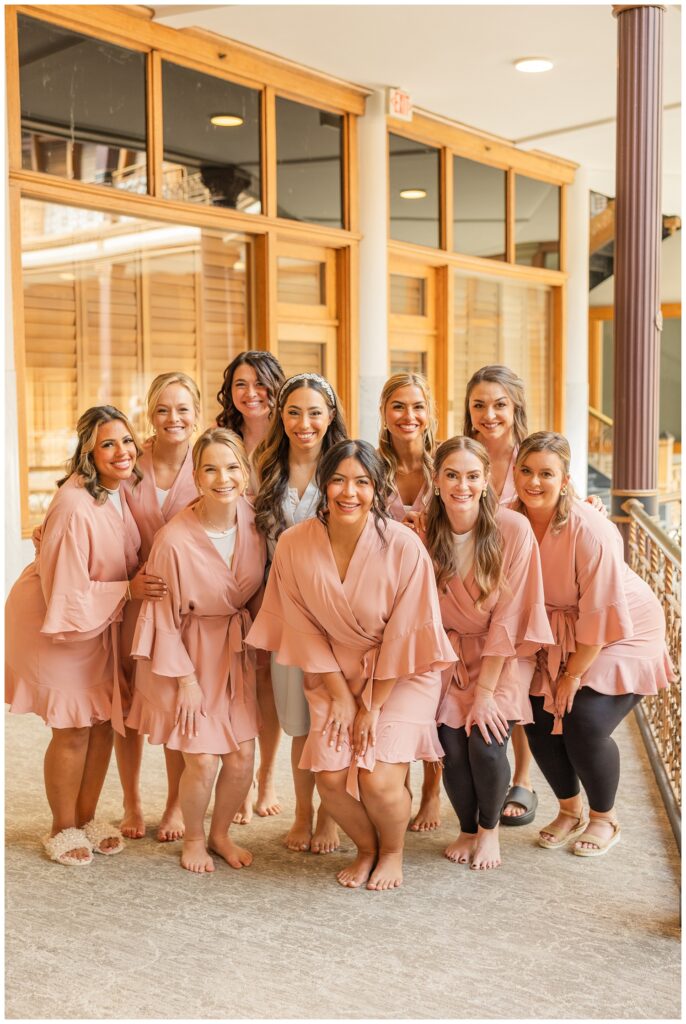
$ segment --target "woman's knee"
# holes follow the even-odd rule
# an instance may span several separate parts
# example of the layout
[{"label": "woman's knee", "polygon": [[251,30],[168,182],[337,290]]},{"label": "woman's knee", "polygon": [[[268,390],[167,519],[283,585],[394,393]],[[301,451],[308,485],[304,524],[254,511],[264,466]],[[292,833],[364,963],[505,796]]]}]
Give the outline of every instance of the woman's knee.
[{"label": "woman's knee", "polygon": [[77,753],[86,749],[88,745],[91,733],[91,727],[82,727],[78,728],[53,728],[52,733],[52,743],[62,751],[73,753]]},{"label": "woman's knee", "polygon": [[184,754],[185,770],[198,781],[212,784],[216,776],[219,760],[218,755],[208,754]]},{"label": "woman's knee", "polygon": [[504,744],[500,744],[490,733],[491,741],[487,744],[478,728],[471,729],[469,740],[469,751],[470,763],[481,765],[492,769],[507,760],[506,748]]}]

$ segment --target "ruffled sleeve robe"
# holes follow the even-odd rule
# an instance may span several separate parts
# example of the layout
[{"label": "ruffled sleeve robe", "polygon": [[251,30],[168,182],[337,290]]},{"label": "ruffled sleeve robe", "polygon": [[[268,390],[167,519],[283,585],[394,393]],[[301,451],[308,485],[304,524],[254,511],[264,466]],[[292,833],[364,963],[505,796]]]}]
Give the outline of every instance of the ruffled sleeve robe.
[{"label": "ruffled sleeve robe", "polygon": [[125,693],[120,660],[120,624],[127,591],[128,579],[137,567],[140,534],[124,500],[121,515],[110,499],[99,505],[83,485],[83,479],[73,474],[57,491],[46,514],[34,563],[26,568],[12,588],[6,606],[6,699],[13,713],[36,713],[52,728],[80,728],[111,720],[114,728],[123,735]]},{"label": "ruffled sleeve robe", "polygon": [[[136,687],[127,726],[149,736],[149,742],[190,753],[226,754],[237,751],[240,743],[256,737],[259,728],[254,653],[243,645],[252,621],[249,603],[258,596],[264,577],[265,545],[254,524],[254,511],[245,498],[239,498],[237,510],[237,536],[230,569],[206,533],[191,506],[183,510],[158,532],[148,559],[149,571],[166,579],[169,594],[161,601],[143,601],[131,654],[137,662]],[[195,673],[203,696],[207,717],[197,716],[198,736],[183,736],[174,721],[179,677]]]},{"label": "ruffled sleeve robe", "polygon": [[522,658],[531,658],[542,645],[551,642],[552,637],[546,613],[540,563],[535,536],[524,516],[502,508],[497,517],[503,540],[503,584],[477,607],[479,592],[472,568],[463,581],[458,573],[449,581],[446,590],[438,592],[443,624],[459,661],[443,672],[443,695],[436,721],[456,729],[464,725],[475,697],[482,657],[504,657],[505,661],[494,692],[494,699],[505,720],[524,723],[533,721],[528,691],[534,662],[518,662]]},{"label": "ruffled sleeve robe", "polygon": [[[557,534],[549,528],[539,545],[546,605],[554,642],[540,657],[531,690],[532,696],[543,696],[545,710],[555,715],[554,698],[559,672],[578,643],[603,646],[600,654],[582,677],[581,685],[607,695],[635,694],[650,695],[667,686],[674,677],[665,642],[665,619],[660,603],[650,588],[625,562],[622,539],[615,525],[584,502],[573,501],[568,521]],[[562,722],[556,718],[553,731],[562,732]]]},{"label": "ruffled sleeve robe", "polygon": [[[275,652],[276,662],[298,666],[304,673],[305,693],[310,707],[311,725],[299,766],[316,772],[348,769],[347,790],[358,799],[357,767],[373,770],[376,759],[393,763],[417,760],[437,761],[442,755],[435,719],[440,693],[440,670],[455,662],[455,655],[442,627],[432,564],[422,544],[412,531],[392,520],[385,523],[385,544],[381,539],[370,514],[341,583],[326,528],[317,518],[288,529],[279,539],[262,606],[249,635],[248,644]],[[379,716],[376,745],[354,764],[347,737],[337,752],[322,734],[330,702],[321,674],[341,671],[354,695],[371,708],[374,680],[398,679]]]}]

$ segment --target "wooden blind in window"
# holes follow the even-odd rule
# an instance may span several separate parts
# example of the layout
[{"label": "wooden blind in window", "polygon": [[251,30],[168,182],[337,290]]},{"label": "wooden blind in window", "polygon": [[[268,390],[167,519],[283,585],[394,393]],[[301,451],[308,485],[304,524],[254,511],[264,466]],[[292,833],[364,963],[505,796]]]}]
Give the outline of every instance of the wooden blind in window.
[{"label": "wooden blind in window", "polygon": [[220,237],[203,235],[202,243],[201,306],[201,325],[204,373],[201,385],[205,418],[209,424],[221,409],[215,397],[221,386],[225,368],[240,351],[249,348],[246,277],[246,246],[240,242],[226,242]]}]

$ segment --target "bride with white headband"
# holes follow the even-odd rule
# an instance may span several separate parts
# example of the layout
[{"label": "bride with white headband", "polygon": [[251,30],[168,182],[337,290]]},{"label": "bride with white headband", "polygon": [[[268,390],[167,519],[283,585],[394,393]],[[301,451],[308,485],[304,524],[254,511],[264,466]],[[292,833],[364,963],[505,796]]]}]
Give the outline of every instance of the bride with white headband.
[{"label": "bride with white headband", "polygon": [[[277,402],[277,415],[273,417],[269,433],[253,454],[253,463],[259,487],[255,500],[255,524],[267,539],[268,561],[272,560],[279,536],[289,527],[314,517],[321,497],[316,482],[316,472],[321,458],[333,445],[347,437],[347,431],[339,400],[328,381],[315,373],[301,373],[288,378],[280,389]],[[339,848],[339,834],[334,820],[320,807],[314,827],[314,774],[298,767],[310,726],[309,710],[303,687],[303,674],[300,669],[278,663],[274,654],[271,670],[275,701],[280,724],[285,733],[292,737],[291,759],[296,799],[295,820],[283,843],[287,848],[299,852],[327,853]]]}]

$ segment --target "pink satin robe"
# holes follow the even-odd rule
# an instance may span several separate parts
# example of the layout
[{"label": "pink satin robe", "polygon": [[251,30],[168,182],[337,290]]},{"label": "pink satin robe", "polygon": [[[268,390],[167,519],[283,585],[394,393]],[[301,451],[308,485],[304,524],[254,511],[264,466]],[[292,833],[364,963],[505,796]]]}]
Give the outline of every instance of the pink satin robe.
[{"label": "pink satin robe", "polygon": [[[139,529],[141,537],[140,564],[146,563],[156,534],[174,515],[199,496],[193,478],[191,445],[161,508],[158,501],[152,456],[153,438],[148,438],[143,445],[143,452],[138,461],[138,467],[144,474],[142,480],[134,490],[128,481],[122,491]],[[134,690],[135,667],[130,654],[142,601],[130,600],[124,610],[121,637],[124,670],[130,693]]]},{"label": "pink satin robe", "polygon": [[[258,596],[263,582],[266,554],[264,541],[255,529],[253,508],[241,497],[237,509],[237,536],[230,569],[202,527],[192,507],[185,508],[157,533],[148,561],[149,571],[164,578],[170,591],[162,601],[143,601],[131,653],[136,662],[136,685],[127,725],[149,736],[149,742],[190,753],[226,754],[237,751],[240,743],[256,737],[259,728],[254,655],[243,643],[253,620],[247,604]],[[174,721],[179,677],[195,673],[202,693],[207,717],[199,716],[197,737],[183,736]]]},{"label": "pink satin robe", "polygon": [[538,547],[531,527],[520,514],[502,508],[497,516],[503,539],[503,585],[487,597],[479,607],[475,604],[479,594],[472,569],[463,581],[458,574],[450,580],[446,590],[438,591],[443,624],[459,661],[443,672],[443,696],[436,721],[456,729],[463,726],[475,698],[482,657],[504,657],[505,661],[494,692],[495,701],[501,714],[508,720],[525,724],[532,721],[528,687],[534,664],[517,660],[533,656],[542,644],[551,643],[552,637],[546,613]]},{"label": "pink satin robe", "polygon": [[82,484],[82,478],[72,475],[57,491],[46,513],[34,562],[24,570],[10,592],[6,607],[6,699],[13,713],[35,713],[53,728],[80,728],[111,720],[114,728],[123,735],[124,696],[120,659],[120,625],[129,577],[137,567],[140,534],[124,500],[121,516],[110,499],[99,505]]},{"label": "pink satin robe", "polygon": [[152,454],[152,439],[147,439],[143,446],[143,452],[138,461],[137,466],[143,473],[143,479],[136,488],[131,487],[131,480],[124,485],[123,492],[132,514],[137,523],[141,538],[140,559],[141,563],[146,562],[156,534],[173,516],[197,497],[198,493],[193,478],[191,445],[161,508],[158,501]]},{"label": "pink satin robe", "polygon": [[[276,652],[276,662],[300,667],[304,672],[305,690],[310,709],[311,725],[299,766],[316,772],[348,769],[347,791],[359,799],[357,768],[374,769],[375,759],[392,763],[439,759],[443,752],[438,739],[435,716],[440,694],[440,670],[456,660],[442,626],[432,565],[420,540],[407,527],[387,520],[384,546],[370,514],[350,561],[345,580],[341,583],[325,525],[315,518],[285,531],[279,539],[262,606],[248,637],[249,645]],[[376,746],[355,764],[347,738],[337,753],[322,734],[331,699],[319,674],[341,671],[354,694],[370,709],[374,679],[397,679],[379,717]]]},{"label": "pink satin robe", "polygon": [[[559,671],[578,643],[604,646],[599,655],[582,677],[581,684],[609,696],[630,693],[648,695],[668,686],[674,676],[665,643],[665,623],[662,608],[649,586],[633,572],[625,562],[621,536],[615,525],[586,503],[574,500],[567,524],[556,534],[549,529],[539,544],[546,605],[555,643],[539,655],[539,663],[532,682],[531,695],[544,697],[544,708],[552,714],[556,713],[553,701]],[[560,732],[562,723],[556,718],[554,732]]]},{"label": "pink satin robe", "polygon": [[[389,500],[387,506],[387,513],[396,521],[402,523],[408,514],[397,491],[395,491],[393,495]],[[429,488],[425,485],[420,490],[412,504],[410,511],[420,513],[426,510],[430,494]]]},{"label": "pink satin robe", "polygon": [[509,506],[517,498],[517,494],[514,481],[514,468],[518,452],[518,447],[515,447],[512,456],[502,490],[498,498],[500,506]]}]

